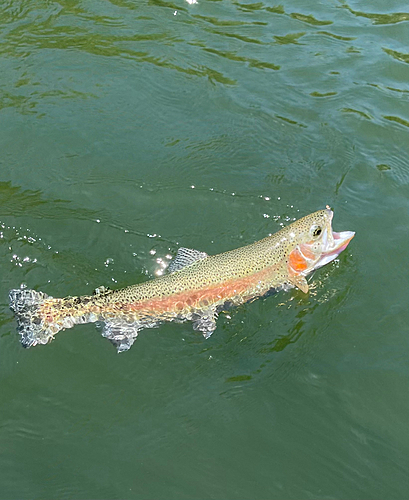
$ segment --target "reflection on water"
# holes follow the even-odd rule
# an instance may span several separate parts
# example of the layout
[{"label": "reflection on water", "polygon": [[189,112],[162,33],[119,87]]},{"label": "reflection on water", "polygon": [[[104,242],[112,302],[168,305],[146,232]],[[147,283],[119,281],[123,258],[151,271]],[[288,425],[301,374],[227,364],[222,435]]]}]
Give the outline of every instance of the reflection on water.
[{"label": "reflection on water", "polygon": [[382,13],[384,14],[378,13],[368,13],[360,11],[354,10],[347,4],[342,4],[344,5],[340,6],[346,9],[354,15],[358,17],[363,17],[372,20],[373,24],[394,24],[402,22],[409,20],[409,13]]}]

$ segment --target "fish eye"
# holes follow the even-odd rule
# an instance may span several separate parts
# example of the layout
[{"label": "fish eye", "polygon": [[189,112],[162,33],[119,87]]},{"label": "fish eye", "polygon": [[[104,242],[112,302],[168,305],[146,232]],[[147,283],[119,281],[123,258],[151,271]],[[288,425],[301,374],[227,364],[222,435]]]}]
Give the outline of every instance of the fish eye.
[{"label": "fish eye", "polygon": [[315,225],[311,227],[311,232],[313,237],[318,237],[322,232],[322,228],[319,226],[317,226]]}]

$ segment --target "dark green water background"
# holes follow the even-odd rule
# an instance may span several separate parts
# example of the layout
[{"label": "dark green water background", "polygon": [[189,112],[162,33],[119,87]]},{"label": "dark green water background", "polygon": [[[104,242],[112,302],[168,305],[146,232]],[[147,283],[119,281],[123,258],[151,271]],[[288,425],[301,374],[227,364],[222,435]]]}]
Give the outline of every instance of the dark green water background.
[{"label": "dark green water background", "polygon": [[[407,1],[304,1],[249,3],[201,0],[195,6],[181,0],[2,0],[0,7],[0,499],[286,500],[405,500],[409,498],[408,353],[409,10]],[[59,334],[52,344],[25,350],[20,345],[7,298],[9,289],[24,284],[56,296],[90,293],[98,285],[121,287],[148,279],[181,245],[215,253],[248,244],[327,204],[335,208],[334,230],[355,230],[357,235],[346,252],[312,277],[310,295],[294,291],[259,300],[220,317],[217,330],[207,342],[187,324],[169,324],[142,333],[130,351],[121,355],[89,324]]]}]

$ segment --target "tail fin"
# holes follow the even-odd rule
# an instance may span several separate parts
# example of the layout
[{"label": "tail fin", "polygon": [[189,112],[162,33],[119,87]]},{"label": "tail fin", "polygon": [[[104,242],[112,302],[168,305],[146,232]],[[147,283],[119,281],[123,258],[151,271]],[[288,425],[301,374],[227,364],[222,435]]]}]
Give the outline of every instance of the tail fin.
[{"label": "tail fin", "polygon": [[9,292],[9,301],[10,307],[15,314],[18,324],[17,328],[21,336],[21,342],[24,347],[30,347],[39,344],[45,344],[52,340],[55,334],[65,327],[62,324],[56,323],[45,322],[41,314],[40,308],[45,301],[54,298],[44,293],[33,290],[21,289],[14,289]]}]

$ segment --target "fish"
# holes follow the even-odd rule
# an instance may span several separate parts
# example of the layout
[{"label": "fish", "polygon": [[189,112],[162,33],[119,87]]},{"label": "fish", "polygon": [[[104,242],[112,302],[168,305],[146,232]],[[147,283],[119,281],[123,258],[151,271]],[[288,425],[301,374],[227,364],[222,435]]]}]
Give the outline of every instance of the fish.
[{"label": "fish", "polygon": [[58,332],[78,324],[95,323],[102,325],[102,335],[110,340],[116,347],[118,352],[128,351],[142,329],[156,327],[167,321],[183,322],[191,320],[194,330],[202,333],[205,339],[209,338],[216,328],[216,319],[220,313],[233,306],[238,306],[274,292],[296,288],[306,294],[309,290],[307,275],[334,260],[348,245],[356,233],[350,231],[336,232],[332,230],[333,211],[327,207],[297,220],[277,232],[249,245],[214,255],[188,248],[179,248],[175,257],[169,264],[166,274],[151,280],[116,290],[100,287],[91,295],[60,298],[54,298],[42,292],[25,288],[14,289],[9,292],[10,307],[15,315],[22,345],[26,347],[49,343]]}]

